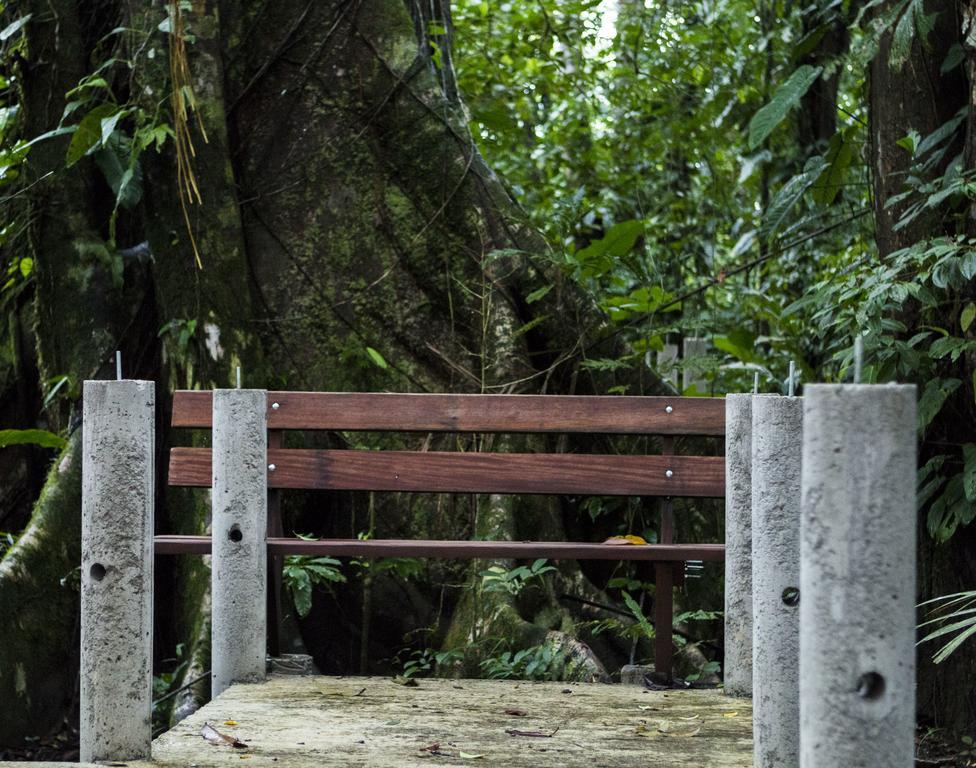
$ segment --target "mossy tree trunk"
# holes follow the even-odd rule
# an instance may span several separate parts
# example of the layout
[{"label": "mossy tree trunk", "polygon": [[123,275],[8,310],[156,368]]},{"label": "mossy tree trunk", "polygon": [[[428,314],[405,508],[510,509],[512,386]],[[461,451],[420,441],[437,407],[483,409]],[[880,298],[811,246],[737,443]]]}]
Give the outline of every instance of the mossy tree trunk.
[{"label": "mossy tree trunk", "polygon": [[[904,204],[891,205],[889,201],[903,189],[905,176],[914,160],[897,145],[907,126],[927,137],[964,107],[973,110],[975,96],[960,66],[944,73],[940,70],[953,45],[969,46],[970,35],[962,21],[966,4],[950,3],[939,6],[934,28],[925,40],[916,35],[906,62],[901,67],[889,65],[893,32],[886,33],[870,69],[870,148],[877,244],[881,258],[924,239],[950,233],[951,217],[943,210],[931,209],[902,228],[895,226],[904,212]],[[948,660],[936,666],[931,660],[939,645],[927,642],[918,648],[918,710],[920,720],[963,734],[970,732],[976,712],[976,689],[956,682],[971,679],[976,675],[976,644],[963,644]],[[976,578],[976,528],[960,527],[948,542],[938,543],[930,536],[923,514],[918,521],[919,553],[918,602],[973,588]],[[970,385],[976,362],[966,357],[954,373],[964,384],[926,431],[921,447],[920,466],[949,445],[959,445],[971,440],[971,434],[958,414],[969,412],[974,392]],[[948,149],[945,160],[930,172],[940,175],[952,158],[963,152],[966,168],[971,171],[976,153],[976,135],[970,127],[967,138]],[[901,319],[911,328],[916,307],[908,302]],[[961,335],[966,335],[955,325],[959,309],[949,312],[948,326]],[[976,58],[969,49],[969,75],[976,73]],[[936,10],[936,3],[926,3],[926,9]],[[884,12],[891,4],[883,4],[878,12]],[[919,622],[928,618],[920,612]]]},{"label": "mossy tree trunk", "polygon": [[[327,390],[476,391],[566,391],[574,387],[579,338],[601,319],[549,264],[543,243],[475,148],[453,80],[449,7],[398,0],[226,0],[194,3],[186,12],[188,83],[197,98],[188,120],[199,203],[180,199],[173,142],[142,154],[143,194],[137,209],[119,213],[114,244],[108,228],[113,194],[90,158],[65,169],[66,136],[39,143],[29,158],[32,179],[53,173],[33,190],[30,251],[36,265],[34,339],[42,382],[68,374],[72,396],[31,417],[67,431],[78,424],[80,382],[107,373],[113,350],[123,349],[127,375],[156,378],[162,393],[176,387],[228,386],[240,364],[246,386]],[[0,743],[50,730],[70,708],[76,681],[77,594],[60,585],[79,557],[78,431],[63,458],[53,466],[29,526],[0,568],[0,607],[21,613],[0,643],[0,693],[6,701],[34,701],[0,722]],[[106,51],[105,35],[120,25],[136,31],[117,38],[133,68],[111,70],[114,99],[155,109],[168,103],[170,38],[159,29],[169,6],[160,0],[37,1],[27,28],[29,45],[22,88],[28,138],[58,126],[69,92]],[[525,507],[491,498],[447,504],[438,499],[388,500],[379,507],[377,536],[401,530],[418,537],[447,538],[482,531],[511,537],[531,518],[544,530],[561,531],[561,508],[553,503]],[[161,578],[190,599],[189,609],[157,596],[157,658],[170,655],[177,641],[189,642],[196,670],[205,665],[207,649],[206,565],[160,561]],[[330,497],[324,516],[321,497],[298,497],[286,510],[286,529],[347,536],[365,528],[360,502]],[[495,601],[514,635],[535,642],[553,631],[572,634],[572,622],[551,590],[533,602]],[[442,577],[457,580],[469,571],[438,564],[409,589],[419,608],[371,637],[388,656],[413,619],[430,620]],[[190,533],[207,529],[207,499],[165,491],[163,468],[157,530]],[[449,634],[466,637],[482,618],[462,609]],[[565,569],[563,583],[598,597],[579,570]],[[359,626],[352,620],[335,643],[353,648],[359,641]],[[544,299],[530,304],[526,296],[547,283],[555,286]],[[47,615],[47,636],[40,642],[32,632]],[[161,429],[160,450],[179,438]],[[359,600],[349,589],[340,602]],[[169,412],[162,396],[161,426]]]}]

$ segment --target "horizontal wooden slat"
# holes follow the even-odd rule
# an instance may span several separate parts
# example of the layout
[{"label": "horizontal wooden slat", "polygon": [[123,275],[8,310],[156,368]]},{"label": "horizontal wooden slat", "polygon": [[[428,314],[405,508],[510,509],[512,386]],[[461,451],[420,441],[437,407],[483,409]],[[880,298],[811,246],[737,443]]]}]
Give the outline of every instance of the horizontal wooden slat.
[{"label": "horizontal wooden slat", "polygon": [[[633,546],[570,542],[447,541],[433,540],[363,540],[349,539],[309,540],[286,538],[271,538],[267,540],[269,554],[286,555],[328,555],[346,557],[419,557],[473,559],[491,559],[495,558],[528,559],[540,557],[552,559],[633,560],[681,562],[691,560],[724,560],[725,546],[717,544],[678,544]],[[157,554],[210,554],[212,539],[208,536],[170,536],[155,536],[155,550]]]},{"label": "horizontal wooden slat", "polygon": [[[725,431],[725,402],[721,398],[609,396],[503,395],[286,392],[268,392],[268,429],[313,429],[355,431],[409,431],[589,433],[711,435],[723,435]],[[174,427],[210,428],[212,421],[212,396],[210,391],[176,391],[174,395],[172,421]]]},{"label": "horizontal wooden slat", "polygon": [[[269,449],[268,462],[276,468],[267,474],[270,488],[428,492],[616,495],[635,496],[723,497],[725,492],[725,463],[723,457],[640,455],[463,453],[388,451]],[[211,485],[211,450],[206,448],[172,448],[168,478],[171,485],[206,487]]]}]

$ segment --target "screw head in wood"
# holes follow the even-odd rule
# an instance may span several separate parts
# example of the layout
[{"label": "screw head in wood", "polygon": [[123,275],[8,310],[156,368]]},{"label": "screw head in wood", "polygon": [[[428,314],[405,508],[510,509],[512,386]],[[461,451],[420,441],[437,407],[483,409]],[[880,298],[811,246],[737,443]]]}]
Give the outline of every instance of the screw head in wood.
[{"label": "screw head in wood", "polygon": [[669,414],[673,412],[673,408],[671,405],[667,405],[665,409],[665,412]]},{"label": "screw head in wood", "polygon": [[271,406],[272,410],[277,410],[280,408],[280,404],[278,402],[274,402]]},{"label": "screw head in wood", "polygon": [[665,473],[666,477],[669,478],[673,477],[673,470],[669,469],[667,469]]},{"label": "screw head in wood", "polygon": [[276,469],[276,464],[272,463],[268,465],[268,471],[273,473]]}]

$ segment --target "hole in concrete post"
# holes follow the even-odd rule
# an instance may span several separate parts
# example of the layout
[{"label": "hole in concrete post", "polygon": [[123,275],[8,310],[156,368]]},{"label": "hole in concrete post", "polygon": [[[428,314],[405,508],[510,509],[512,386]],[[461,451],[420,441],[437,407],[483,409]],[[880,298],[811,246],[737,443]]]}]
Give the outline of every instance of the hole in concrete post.
[{"label": "hole in concrete post", "polygon": [[91,578],[95,581],[101,581],[106,574],[106,568],[102,564],[98,563],[94,563],[90,568],[90,574]]},{"label": "hole in concrete post", "polygon": [[236,543],[242,541],[243,535],[242,531],[240,530],[239,526],[235,525],[229,530],[228,536],[230,540]]},{"label": "hole in concrete post", "polygon": [[886,686],[883,676],[876,672],[869,672],[859,676],[857,688],[857,693],[861,698],[869,700],[877,700],[883,695]]},{"label": "hole in concrete post", "polygon": [[783,603],[788,606],[793,607],[799,604],[800,596],[800,592],[798,588],[792,587],[788,587],[783,590],[781,598]]}]

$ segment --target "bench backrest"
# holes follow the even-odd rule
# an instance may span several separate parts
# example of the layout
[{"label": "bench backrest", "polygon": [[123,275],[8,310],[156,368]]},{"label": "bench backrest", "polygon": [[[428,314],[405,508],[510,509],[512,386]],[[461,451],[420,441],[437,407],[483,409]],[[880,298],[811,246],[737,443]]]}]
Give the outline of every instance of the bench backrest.
[{"label": "bench backrest", "polygon": [[[267,484],[269,491],[267,546],[273,586],[280,576],[280,555],[305,554],[369,557],[412,556],[463,558],[520,558],[642,560],[654,562],[658,596],[655,602],[655,620],[658,626],[656,656],[670,675],[672,585],[683,576],[676,563],[724,558],[723,544],[674,544],[671,497],[722,498],[725,494],[725,457],[674,454],[675,436],[723,436],[725,432],[725,399],[680,397],[274,392],[267,392],[268,465]],[[283,536],[277,493],[281,489],[309,489],[418,492],[649,496],[664,498],[658,545],[614,546],[595,542],[517,542],[330,539],[311,541]],[[662,436],[662,455],[612,455],[565,453],[519,453],[282,449],[282,430],[496,433],[590,433]],[[170,456],[168,482],[173,486],[208,487],[212,484],[211,448],[174,446]],[[172,427],[211,428],[213,395],[207,391],[176,391],[173,400]],[[210,552],[209,537],[157,536],[156,551],[161,554]]]}]

